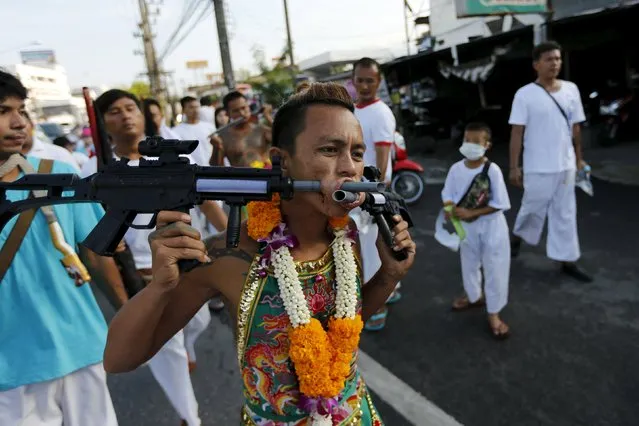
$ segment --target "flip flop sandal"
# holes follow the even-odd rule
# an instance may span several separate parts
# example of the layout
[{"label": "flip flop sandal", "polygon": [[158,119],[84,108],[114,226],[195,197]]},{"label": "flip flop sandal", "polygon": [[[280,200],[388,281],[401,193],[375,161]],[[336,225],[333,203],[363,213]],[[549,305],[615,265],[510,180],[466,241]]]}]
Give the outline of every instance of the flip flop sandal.
[{"label": "flip flop sandal", "polygon": [[477,301],[472,303],[466,298],[467,303],[458,307],[456,302],[460,299],[455,299],[451,307],[452,310],[458,312],[464,311],[485,306],[485,301],[482,297]]},{"label": "flip flop sandal", "polygon": [[489,323],[488,325],[488,329],[491,335],[495,340],[502,341],[508,339],[510,336],[510,330],[508,327],[508,329],[505,333],[501,333],[502,330],[501,325],[496,328],[493,328]]},{"label": "flip flop sandal", "polygon": [[392,304],[398,302],[402,297],[401,293],[399,291],[395,290],[388,299],[386,303],[387,304]]},{"label": "flip flop sandal", "polygon": [[368,331],[377,331],[382,330],[385,326],[388,311],[383,311],[385,312],[373,314],[366,323],[364,329]]}]

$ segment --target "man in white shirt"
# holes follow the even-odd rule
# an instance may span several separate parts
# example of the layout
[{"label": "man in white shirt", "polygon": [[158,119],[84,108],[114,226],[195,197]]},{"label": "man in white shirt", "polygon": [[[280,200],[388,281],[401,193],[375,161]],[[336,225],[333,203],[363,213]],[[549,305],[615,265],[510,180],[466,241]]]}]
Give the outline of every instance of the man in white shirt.
[{"label": "man in white shirt", "polygon": [[72,141],[69,137],[65,136],[59,136],[53,140],[53,145],[63,148],[69,152],[70,152],[74,159],[80,169],[84,166],[85,163],[89,161],[89,157],[85,154],[75,151],[76,146],[76,142]]},{"label": "man in white shirt", "polygon": [[74,157],[67,149],[39,140],[34,133],[34,125],[30,117],[27,114],[26,119],[27,126],[25,130],[27,137],[22,149],[23,154],[42,159],[48,159],[63,162],[71,166],[79,172],[80,172],[80,166]]},{"label": "man in white shirt", "polygon": [[199,140],[199,145],[191,155],[197,164],[201,166],[209,166],[213,149],[210,140],[210,135],[214,133],[216,129],[213,123],[201,121],[200,116],[200,103],[195,97],[187,96],[180,100],[181,105],[184,118],[182,122],[171,130],[178,135],[181,140]]},{"label": "man in white shirt", "polygon": [[[381,173],[382,179],[388,186],[392,178],[391,152],[396,126],[396,120],[390,108],[376,96],[381,80],[379,63],[370,58],[362,58],[353,64],[353,81],[357,94],[355,114],[361,125],[366,149],[364,156],[365,165],[377,166]],[[358,227],[362,250],[363,276],[364,282],[370,280],[381,266],[381,262],[375,242],[377,238],[378,228],[369,214],[358,208],[353,210],[351,214]],[[365,328],[370,331],[376,331],[384,328],[388,309],[384,307],[367,321]],[[390,297],[388,303],[396,302],[401,297],[398,291],[399,283],[397,289]]]},{"label": "man in white shirt", "polygon": [[[560,46],[554,42],[546,42],[535,47],[533,51],[533,65],[538,77],[536,81],[520,88],[515,95],[509,121],[512,126],[510,146],[510,180],[513,185],[525,188],[522,203],[514,228],[511,249],[514,258],[518,255],[522,239],[533,246],[539,243],[546,217],[548,217],[547,257],[561,263],[563,273],[583,282],[589,282],[593,280],[576,262],[581,256],[577,231],[575,182],[576,170],[586,166],[582,156],[580,123],[586,121],[579,91],[574,83],[558,79],[562,61]],[[523,157],[523,174],[519,164],[523,145],[524,150]]]},{"label": "man in white shirt", "polygon": [[201,121],[209,123],[215,125],[215,110],[212,100],[210,96],[204,96],[200,98],[200,103],[201,107],[199,113],[199,117]]},{"label": "man in white shirt", "polygon": [[[191,349],[195,339],[210,322],[210,314],[207,306],[203,306],[186,328],[178,332],[165,345],[148,363],[153,374],[177,412],[189,426],[202,424],[198,412],[198,407],[189,373],[190,363],[195,361],[195,355],[188,347],[190,342]],[[129,159],[129,165],[137,166],[141,157],[137,148],[140,141],[144,139],[145,122],[137,98],[131,93],[119,90],[112,90],[104,93],[96,101],[96,111],[104,117],[105,128],[113,143],[113,152],[116,157],[125,157]],[[136,268],[145,281],[150,281],[152,260],[148,237],[152,230],[130,228],[125,234],[124,239],[127,246],[131,250]],[[97,172],[97,162],[94,157],[83,169],[82,176],[87,176]],[[150,213],[136,216],[134,223],[138,225],[149,224],[151,217]],[[211,209],[220,208],[216,203],[206,201]],[[197,331],[189,334],[189,325],[194,325]],[[199,224],[196,225],[194,216],[193,225],[200,230]]]}]

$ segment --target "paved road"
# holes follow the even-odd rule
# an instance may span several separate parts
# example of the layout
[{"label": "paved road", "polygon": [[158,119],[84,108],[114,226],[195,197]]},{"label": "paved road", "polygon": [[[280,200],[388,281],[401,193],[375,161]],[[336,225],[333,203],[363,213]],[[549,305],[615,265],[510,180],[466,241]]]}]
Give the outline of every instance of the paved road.
[{"label": "paved road", "polygon": [[[520,256],[512,265],[510,303],[503,315],[512,327],[513,337],[507,342],[494,342],[487,333],[482,312],[452,313],[449,309],[451,301],[461,290],[459,256],[438,245],[431,236],[438,205],[441,185],[428,186],[428,192],[422,202],[412,210],[417,224],[414,234],[419,246],[418,262],[403,282],[403,298],[391,311],[387,328],[382,332],[363,335],[362,349],[392,373],[461,423],[468,426],[607,425],[622,426],[639,425],[639,371],[636,367],[639,353],[639,265],[637,258],[639,187],[626,186],[595,180],[595,199],[579,194],[579,222],[584,264],[596,275],[594,284],[582,284],[560,275],[554,265],[545,258],[543,247],[524,247]],[[230,330],[217,316],[197,345],[199,367],[192,377],[204,425],[237,425],[240,399],[240,384]],[[179,419],[145,367],[131,373],[109,377],[109,381],[121,426],[178,425]],[[374,395],[379,409],[389,425],[410,425],[393,407]],[[511,202],[516,209],[520,203],[521,191],[511,189]],[[508,213],[509,223],[513,223],[515,210]]]}]

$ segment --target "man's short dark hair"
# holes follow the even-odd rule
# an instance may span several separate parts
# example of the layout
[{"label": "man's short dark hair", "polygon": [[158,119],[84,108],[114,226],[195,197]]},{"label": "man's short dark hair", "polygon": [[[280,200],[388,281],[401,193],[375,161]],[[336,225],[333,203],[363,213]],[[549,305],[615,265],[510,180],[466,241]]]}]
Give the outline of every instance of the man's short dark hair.
[{"label": "man's short dark hair", "polygon": [[95,102],[96,108],[98,112],[102,115],[106,114],[106,113],[113,103],[123,98],[127,98],[133,100],[139,108],[140,106],[140,102],[138,98],[133,94],[127,91],[122,90],[118,89],[112,89],[105,92],[98,97]]},{"label": "man's short dark hair", "polygon": [[213,101],[211,96],[207,95],[206,96],[202,96],[200,99],[200,102],[201,106],[211,106],[213,105]]},{"label": "man's short dark hair", "polygon": [[182,98],[181,97],[180,102],[182,108],[185,108],[187,104],[194,101],[199,101],[194,97],[190,96],[186,96]]},{"label": "man's short dark hair", "polygon": [[375,67],[378,71],[379,74],[380,70],[380,65],[376,60],[369,57],[363,57],[353,63],[352,72],[354,77],[354,75],[357,67],[366,68],[370,68]]},{"label": "man's short dark hair", "polygon": [[303,84],[298,87],[297,93],[293,95],[280,107],[275,116],[272,129],[272,146],[286,150],[293,155],[295,148],[295,141],[298,135],[304,131],[305,127],[306,112],[309,107],[313,105],[326,105],[342,107],[354,113],[354,106],[351,98],[344,86],[334,83],[321,83]]},{"label": "man's short dark hair", "polygon": [[533,48],[532,53],[532,57],[533,61],[538,61],[544,53],[549,52],[556,50],[562,51],[561,46],[557,42],[553,41],[548,41],[539,44]]},{"label": "man's short dark hair", "polygon": [[65,136],[58,136],[60,137],[56,137],[53,141],[53,144],[61,147],[65,148],[69,145],[73,145],[74,143]]},{"label": "man's short dark hair", "polygon": [[21,100],[25,100],[27,97],[27,90],[21,82],[17,77],[7,72],[0,70],[0,102],[4,101],[10,97],[15,97]]},{"label": "man's short dark hair", "polygon": [[492,138],[492,133],[490,128],[486,123],[482,122],[469,122],[465,127],[465,131],[484,131],[487,135],[487,139],[490,141]]},{"label": "man's short dark hair", "polygon": [[224,96],[223,99],[222,104],[223,102],[223,106],[228,112],[230,102],[234,101],[234,100],[242,98],[247,99],[241,92],[237,91],[231,91]]}]

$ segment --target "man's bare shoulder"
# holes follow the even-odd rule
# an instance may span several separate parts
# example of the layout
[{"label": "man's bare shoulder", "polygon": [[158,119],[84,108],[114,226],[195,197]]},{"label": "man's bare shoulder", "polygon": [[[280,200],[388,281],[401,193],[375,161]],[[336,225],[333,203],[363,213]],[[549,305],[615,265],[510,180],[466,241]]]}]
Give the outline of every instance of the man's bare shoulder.
[{"label": "man's bare shoulder", "polygon": [[258,250],[258,243],[248,236],[247,226],[244,222],[241,228],[240,240],[237,247],[226,247],[226,232],[209,238],[205,242],[208,253],[212,261],[209,266],[201,268],[200,279],[205,281],[223,295],[233,312],[240,300],[242,291],[252,263]]}]

